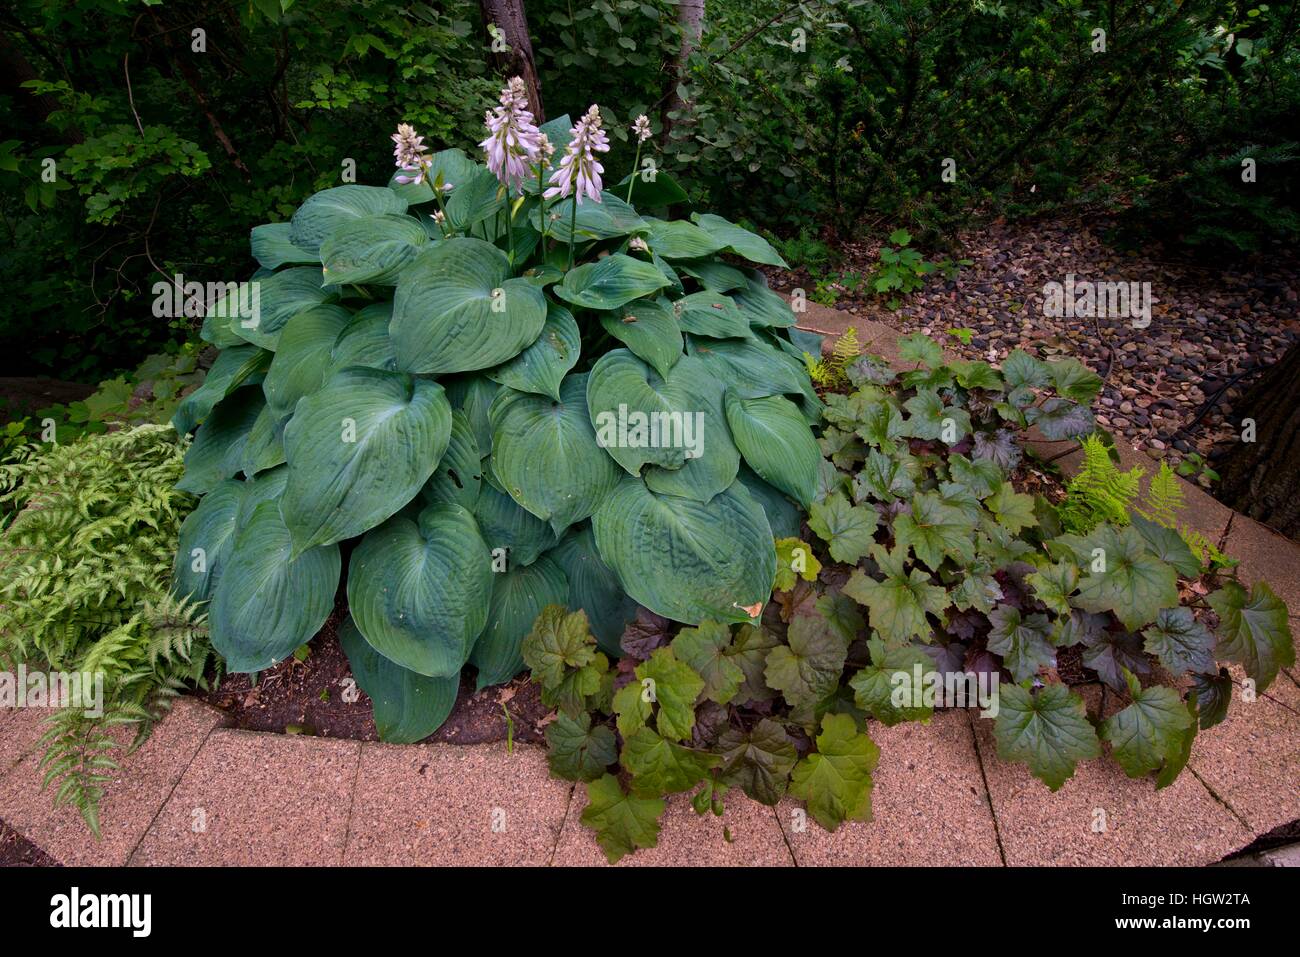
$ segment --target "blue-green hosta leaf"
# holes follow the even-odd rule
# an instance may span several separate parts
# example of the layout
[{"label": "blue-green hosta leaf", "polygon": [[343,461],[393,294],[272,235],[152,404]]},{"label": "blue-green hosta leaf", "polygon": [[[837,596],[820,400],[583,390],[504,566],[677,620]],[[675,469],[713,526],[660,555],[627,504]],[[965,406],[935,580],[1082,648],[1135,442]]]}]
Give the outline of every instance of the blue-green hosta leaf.
[{"label": "blue-green hosta leaf", "polygon": [[747,676],[729,654],[731,642],[730,627],[716,621],[705,621],[697,628],[683,628],[672,641],[671,647],[677,659],[691,667],[704,681],[703,697],[725,706],[738,693]]},{"label": "blue-green hosta leaf", "polygon": [[461,182],[455,183],[446,204],[447,223],[452,230],[465,235],[471,226],[486,221],[493,230],[491,235],[495,234],[496,218],[508,201],[504,191],[494,175],[488,169],[476,165]]},{"label": "blue-green hosta leaf", "polygon": [[568,599],[563,604],[572,609],[585,611],[593,634],[602,650],[613,656],[622,656],[620,641],[627,624],[636,617],[637,604],[625,593],[617,575],[601,560],[590,525],[584,523],[570,529],[561,542],[547,555],[563,568],[568,582]]},{"label": "blue-green hosta leaf", "polygon": [[264,502],[278,499],[283,491],[287,477],[285,470],[281,469],[248,481],[229,479],[220,482],[208,492],[181,525],[176,557],[173,569],[173,594],[197,602],[210,600],[230,555],[234,537],[258,506]]},{"label": "blue-green hosta leaf", "polygon": [[652,493],[641,480],[628,475],[600,506],[592,520],[598,551],[636,601],[659,614],[693,625],[709,618],[725,622],[750,621],[770,596],[776,570],[774,539],[762,508],[738,482],[708,503]]},{"label": "blue-green hosta leaf", "polygon": [[809,526],[828,546],[832,559],[846,564],[855,565],[872,549],[879,516],[875,509],[868,506],[852,505],[842,493],[835,493],[828,496],[824,503],[812,503],[809,507]]},{"label": "blue-green hosta leaf", "polygon": [[[870,663],[856,672],[849,683],[854,692],[854,703],[888,727],[905,721],[926,720],[933,715],[933,706],[923,704],[926,676],[936,670],[932,659],[922,648],[912,644],[888,645],[877,637],[867,642],[871,657]],[[902,703],[895,702],[896,689],[902,694]]]},{"label": "blue-green hosta leaf", "polygon": [[613,254],[569,271],[562,282],[551,289],[558,296],[579,307],[600,310],[613,310],[636,299],[653,294],[670,283],[668,279],[653,265],[622,254]]},{"label": "blue-green hosta leaf", "polygon": [[1257,690],[1263,691],[1272,683],[1280,668],[1294,665],[1296,660],[1286,606],[1263,581],[1255,583],[1248,594],[1242,586],[1233,581],[1226,581],[1221,589],[1209,595],[1207,601],[1220,617],[1218,655],[1222,659],[1239,663],[1256,683]]},{"label": "blue-green hosta leaf", "polygon": [[358,311],[338,335],[330,351],[329,361],[331,373],[350,366],[362,366],[390,371],[395,371],[397,367],[395,350],[388,333],[392,315],[392,301],[371,304]]},{"label": "blue-green hosta leaf", "polygon": [[492,429],[489,419],[489,410],[501,386],[482,375],[465,375],[444,378],[441,382],[447,390],[447,396],[454,409],[464,412],[471,426],[481,456],[487,456],[492,450]]},{"label": "blue-green hosta leaf", "polygon": [[312,308],[293,316],[282,329],[275,354],[262,386],[269,409],[279,420],[290,415],[299,399],[316,391],[331,373],[331,355],[336,340],[351,321],[352,315],[339,305],[325,305]]},{"label": "blue-green hosta leaf", "polygon": [[454,187],[469,181],[479,166],[460,149],[450,149],[431,154],[428,175],[419,183],[400,184],[395,181],[402,171],[395,171],[387,187],[412,206],[434,202],[433,183],[441,179],[441,185]]},{"label": "blue-green hosta leaf", "polygon": [[705,289],[715,292],[727,293],[745,286],[748,280],[744,271],[728,264],[711,259],[702,259],[695,261],[678,263],[677,268],[687,275],[698,280]]},{"label": "blue-green hosta leaf", "polygon": [[423,740],[438,730],[452,711],[459,693],[460,675],[456,674],[445,677],[428,677],[402,667],[379,654],[365,639],[349,616],[338,629],[338,637],[358,686],[371,698],[376,726],[381,742],[408,744]]},{"label": "blue-green hosta leaf", "polygon": [[765,481],[807,507],[814,498],[821,454],[811,431],[792,402],[780,395],[746,400],[729,391],[725,399],[726,418],[736,445],[750,467]]},{"label": "blue-green hosta leaf", "polygon": [[749,323],[732,299],[721,293],[704,291],[691,294],[675,301],[670,306],[680,328],[690,333],[716,339],[745,338],[751,335]]},{"label": "blue-green hosta leaf", "polygon": [[910,511],[899,514],[894,520],[893,531],[896,543],[903,547],[910,546],[916,557],[933,571],[937,571],[946,556],[950,556],[960,565],[971,563],[975,557],[975,544],[972,538],[970,524],[958,510],[944,504],[936,492],[926,492],[913,496]]},{"label": "blue-green hosta leaf", "polygon": [[453,410],[449,444],[433,474],[420,492],[423,503],[430,504],[441,502],[458,504],[472,512],[476,509],[482,484],[481,456],[467,416],[459,410]]},{"label": "blue-green hosta leaf", "polygon": [[1025,416],[1029,424],[1037,426],[1048,441],[1056,441],[1084,436],[1095,430],[1096,423],[1092,413],[1083,405],[1061,398],[1049,398],[1041,406],[1029,408]]},{"label": "blue-green hosta leaf", "polygon": [[[577,208],[576,232],[578,244],[595,239],[608,239],[646,231],[647,223],[621,198],[608,191],[602,193],[602,202],[598,204],[586,201]],[[548,204],[546,208],[547,219],[546,236],[567,247],[570,236],[570,220],[573,213],[573,199],[563,199]],[[540,211],[535,210],[530,213],[530,220],[534,228],[540,230]]]},{"label": "blue-green hosta leaf", "polygon": [[285,265],[318,264],[320,260],[318,253],[295,246],[290,239],[291,225],[287,223],[274,223],[253,227],[250,233],[250,245],[252,255],[262,267],[273,270]]},{"label": "blue-green hosta leaf", "polygon": [[789,792],[807,803],[808,810],[823,827],[832,831],[846,820],[869,821],[871,817],[872,772],[879,763],[879,750],[866,733],[859,732],[853,718],[845,714],[828,714],[822,719],[821,732],[816,738],[817,749],[801,760],[793,770]]},{"label": "blue-green hosta leaf", "polygon": [[780,492],[762,480],[742,463],[737,473],[737,479],[761,506],[775,537],[788,537],[799,536],[801,519],[798,507]]},{"label": "blue-green hosta leaf", "polygon": [[493,430],[492,472],[503,487],[523,508],[550,524],[558,537],[565,528],[590,516],[618,482],[619,473],[612,459],[601,449],[587,409],[587,377],[587,373],[567,377],[561,385],[559,400],[506,389],[500,393],[489,411]]},{"label": "blue-green hosta leaf", "polygon": [[1063,358],[1046,364],[1056,391],[1064,398],[1086,405],[1091,403],[1098,395],[1102,386],[1102,379],[1075,358]]},{"label": "blue-green hosta leaf", "polygon": [[1096,733],[1086,714],[1083,700],[1063,685],[1050,684],[1034,694],[1019,686],[1004,684],[999,689],[998,700],[999,712],[996,718],[994,732],[998,753],[1002,759],[1020,761],[1027,764],[1032,774],[1056,791],[1073,775],[1078,762],[1098,757],[1103,753]]},{"label": "blue-green hosta leaf", "polygon": [[452,411],[441,386],[431,381],[397,373],[354,367],[335,374],[320,390],[300,400],[284,435],[289,478],[282,508],[297,551],[354,537],[378,525],[413,499],[435,469],[449,443]]},{"label": "blue-green hosta leaf", "polygon": [[454,238],[428,249],[403,272],[396,290],[390,333],[402,370],[424,373],[444,373],[488,369],[515,357],[540,337],[548,313],[542,292],[525,279],[511,278],[507,256],[494,246],[479,239]]},{"label": "blue-green hosta leaf", "polygon": [[651,848],[656,847],[660,820],[666,804],[659,797],[642,797],[625,793],[618,779],[612,775],[606,774],[587,784],[587,805],[581,816],[582,823],[595,831],[597,841],[611,865],[638,848]]},{"label": "blue-green hosta leaf", "polygon": [[267,404],[262,409],[249,432],[244,443],[239,469],[250,479],[258,473],[282,464],[286,461],[283,437],[290,416],[277,416]]},{"label": "blue-green hosta leaf", "polygon": [[593,727],[590,713],[583,711],[575,718],[561,711],[545,731],[548,748],[547,758],[552,774],[562,779],[576,781],[594,781],[603,775],[618,759],[618,745],[613,731],[606,724]]},{"label": "blue-green hosta leaf", "polygon": [[224,479],[232,477],[241,470],[245,443],[266,403],[260,385],[247,385],[235,390],[215,405],[196,434],[194,441],[185,455],[185,473],[175,486],[180,490],[202,495]]},{"label": "blue-green hosta leaf", "polygon": [[[712,374],[742,398],[759,398],[774,395],[802,394],[803,384],[800,374],[787,363],[782,353],[773,346],[755,339],[739,340],[717,340],[693,336],[687,336],[688,353],[704,362],[710,369]],[[801,377],[806,380],[806,373]]]},{"label": "blue-green hosta leaf", "polygon": [[283,660],[318,631],[332,611],[342,563],[336,544],[313,548],[294,556],[290,536],[274,500],[260,503],[236,535],[213,596],[209,620],[213,645],[225,660],[226,671],[238,673],[261,671]]},{"label": "blue-green hosta leaf", "polygon": [[[685,497],[706,503],[734,482],[740,470],[741,454],[727,425],[721,383],[707,381],[701,376],[696,376],[696,389],[704,403],[701,410],[703,417],[694,419],[694,445],[688,444],[689,452],[680,468],[668,469],[648,464],[640,473],[648,488],[655,493]],[[694,358],[686,360],[687,364],[696,367],[696,372],[703,372]]]},{"label": "blue-green hosta leaf", "polygon": [[525,668],[521,644],[543,608],[549,605],[565,605],[568,594],[568,582],[561,568],[543,555],[530,565],[517,567],[494,575],[490,610],[486,627],[474,645],[469,661],[478,669],[477,689],[508,681]]},{"label": "blue-green hosta leaf", "polygon": [[1093,571],[1092,559],[1088,565],[1089,575],[1082,580],[1075,604],[1084,610],[1097,613],[1113,611],[1127,630],[1135,631],[1154,620],[1160,610],[1179,605],[1176,574],[1173,568],[1148,552],[1141,536],[1133,527],[1118,529],[1103,524],[1088,538],[1093,549],[1101,548],[1102,553],[1098,558],[1104,559],[1104,570]]},{"label": "blue-green hosta leaf", "polygon": [[496,480],[491,475],[490,470],[485,470],[475,511],[475,516],[483,536],[495,556],[498,549],[505,549],[507,568],[530,564],[541,554],[556,545],[556,536],[549,525],[521,507],[505,492],[493,484]]},{"label": "blue-green hosta leaf", "polygon": [[577,363],[580,351],[580,333],[576,322],[568,309],[548,302],[546,319],[541,334],[534,343],[503,364],[485,373],[493,381],[520,392],[534,393],[560,400],[560,383]]},{"label": "blue-green hosta leaf", "polygon": [[1003,657],[1004,664],[1017,682],[1036,676],[1041,668],[1055,666],[1055,652],[1050,642],[1051,626],[1046,616],[1041,614],[1022,615],[1018,608],[1004,604],[996,607],[988,616],[992,627],[988,637],[988,651]]},{"label": "blue-green hosta leaf", "polygon": [[382,655],[404,667],[430,677],[446,677],[458,674],[488,618],[493,582],[490,553],[471,514],[460,506],[439,504],[426,507],[415,521],[399,515],[366,534],[351,555],[347,589],[350,611],[362,635]]},{"label": "blue-green hosta leaf", "polygon": [[185,435],[208,416],[215,405],[236,389],[244,385],[254,385],[262,381],[272,359],[272,354],[251,344],[243,344],[223,349],[210,368],[202,385],[180,402],[171,420],[178,435]]},{"label": "blue-green hosta leaf", "polygon": [[1157,657],[1167,670],[1177,677],[1189,671],[1213,674],[1216,664],[1214,635],[1195,618],[1191,608],[1180,607],[1160,610],[1154,624],[1144,630],[1145,650]]},{"label": "blue-green hosta leaf", "polygon": [[745,279],[744,285],[728,293],[753,327],[774,329],[793,328],[796,318],[790,303],[768,288],[765,275],[756,270],[748,269],[743,272]]},{"label": "blue-green hosta leaf", "polygon": [[[320,269],[315,267],[293,267],[254,281],[257,285],[256,310],[245,311],[243,305],[252,305],[252,298],[233,295],[216,302],[205,322],[205,329],[223,327],[239,339],[273,351],[277,348],[280,332],[290,318],[313,307],[334,302],[337,298],[337,286],[322,286]],[[219,346],[226,347],[230,341],[209,339]]]},{"label": "blue-green hosta leaf", "polygon": [[726,249],[752,262],[787,268],[787,264],[767,240],[714,214],[693,214],[692,219]]},{"label": "blue-green hosta leaf", "polygon": [[399,272],[414,259],[429,240],[424,228],[413,216],[387,214],[356,219],[340,224],[321,246],[320,258],[323,263],[323,282],[337,285],[352,284],[396,285]]},{"label": "blue-green hosta leaf", "polygon": [[870,551],[879,568],[879,579],[869,576],[860,569],[855,569],[842,592],[869,610],[868,623],[889,643],[905,643],[916,637],[928,643],[932,638],[933,629],[926,616],[927,612],[938,616],[950,605],[949,595],[943,587],[931,583],[929,575],[919,568],[905,570],[908,548],[899,545],[890,553],[877,544]]},{"label": "blue-green hosta leaf", "polygon": [[648,232],[645,238],[653,251],[666,259],[690,259],[710,256],[722,250],[724,245],[709,232],[694,224],[684,221],[666,221],[655,219],[646,219]]},{"label": "blue-green hosta leaf", "polygon": [[[655,209],[689,202],[689,197],[673,177],[661,170],[650,171],[634,171],[621,180],[616,191],[626,196],[628,187],[635,180],[632,197],[638,207],[644,209]],[[648,182],[645,178],[646,174],[651,177]]]},{"label": "blue-green hosta leaf", "polygon": [[351,221],[381,214],[401,214],[406,212],[408,202],[386,187],[372,187],[360,185],[346,185],[322,191],[311,196],[297,209],[290,222],[289,241],[304,251],[319,254],[324,243],[339,227]]},{"label": "blue-green hosta leaf", "polygon": [[602,326],[607,333],[625,345],[631,352],[654,368],[661,378],[667,378],[676,362],[682,357],[684,340],[680,329],[668,307],[658,302],[646,299],[624,305],[615,313],[602,311],[599,315]]},{"label": "blue-green hosta leaf", "polygon": [[1143,689],[1131,674],[1127,676],[1132,701],[1127,707],[1106,719],[1101,726],[1100,737],[1111,743],[1114,756],[1129,777],[1140,777],[1161,767],[1179,751],[1184,733],[1193,726],[1193,718],[1174,689],[1158,685]]},{"label": "blue-green hosta leaf", "polygon": [[720,386],[703,364],[687,356],[675,365],[666,381],[626,349],[615,349],[605,354],[593,366],[587,381],[587,406],[598,442],[607,454],[630,474],[637,474],[644,465],[651,464],[670,469],[682,468],[692,444],[710,440],[700,429],[721,428],[721,422],[708,423],[706,412],[714,403],[711,398]]},{"label": "blue-green hosta leaf", "polygon": [[768,686],[778,691],[792,707],[815,706],[834,692],[843,673],[848,647],[839,631],[819,615],[795,615],[790,623],[786,643],[775,646],[768,654],[765,665],[765,676]]}]

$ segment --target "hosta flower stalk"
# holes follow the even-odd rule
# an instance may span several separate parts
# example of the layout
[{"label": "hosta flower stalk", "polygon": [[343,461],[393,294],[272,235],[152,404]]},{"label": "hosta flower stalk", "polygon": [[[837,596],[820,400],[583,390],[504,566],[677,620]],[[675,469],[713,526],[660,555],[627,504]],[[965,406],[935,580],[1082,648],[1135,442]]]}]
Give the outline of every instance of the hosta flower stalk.
[{"label": "hosta flower stalk", "polygon": [[528,106],[527,93],[523,80],[517,77],[511,79],[500,95],[500,105],[485,114],[485,124],[490,135],[478,145],[486,152],[488,169],[509,189],[518,189],[540,154],[540,134]]}]

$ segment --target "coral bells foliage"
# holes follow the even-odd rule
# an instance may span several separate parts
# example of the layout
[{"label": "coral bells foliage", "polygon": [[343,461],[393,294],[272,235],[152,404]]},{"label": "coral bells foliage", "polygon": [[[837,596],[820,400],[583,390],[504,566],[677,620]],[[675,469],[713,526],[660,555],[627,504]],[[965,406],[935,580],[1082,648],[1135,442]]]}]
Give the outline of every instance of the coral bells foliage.
[{"label": "coral bells foliage", "polygon": [[485,114],[485,124],[489,132],[489,136],[478,145],[486,152],[488,169],[507,187],[518,189],[525,178],[534,175],[532,169],[540,154],[540,135],[532,114],[527,107],[527,89],[520,77],[511,79],[500,95],[500,105]]},{"label": "coral bells foliage", "polygon": [[572,128],[570,141],[558,168],[554,172],[550,181],[553,185],[544,193],[546,198],[566,198],[575,192],[577,203],[581,205],[584,196],[598,203],[601,199],[603,165],[596,159],[595,153],[608,151],[610,147],[607,135],[602,127],[602,119],[597,105],[593,104],[581,120]]},{"label": "coral bells foliage", "polygon": [[[387,741],[417,740],[435,731],[455,702],[462,666],[471,666],[480,687],[509,680],[524,669],[521,642],[547,604],[585,611],[593,638],[611,658],[639,604],[677,622],[751,622],[769,600],[776,569],[774,534],[793,535],[799,508],[813,500],[820,456],[815,437],[821,407],[801,358],[813,345],[793,328],[795,316],[754,265],[785,265],[764,238],[712,214],[669,223],[601,188],[599,154],[609,149],[598,110],[534,126],[515,83],[489,119],[486,166],[457,149],[433,151],[405,126],[394,140],[400,168],[387,186],[346,185],[313,195],[286,222],[255,227],[250,244],[260,267],[260,316],[248,317],[231,300],[210,310],[201,335],[222,350],[202,389],[187,397],[176,422],[185,431],[200,422],[179,487],[203,498],[180,532],[175,592],[205,604],[215,646],[233,672],[261,671],[282,661],[317,634],[343,581],[351,618],[338,631],[359,683],[375,701],[377,727]],[[662,207],[688,201],[670,174],[660,171],[650,195]],[[567,199],[540,196],[553,171],[556,187]],[[544,164],[545,141],[556,144],[556,165]]]}]

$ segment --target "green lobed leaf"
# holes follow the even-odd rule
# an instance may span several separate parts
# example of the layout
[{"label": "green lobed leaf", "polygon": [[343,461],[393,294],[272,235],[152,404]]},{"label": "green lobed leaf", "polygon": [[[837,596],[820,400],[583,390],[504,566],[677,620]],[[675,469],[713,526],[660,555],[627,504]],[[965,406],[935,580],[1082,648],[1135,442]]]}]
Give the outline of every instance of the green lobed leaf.
[{"label": "green lobed leaf", "polygon": [[659,830],[658,820],[666,807],[662,799],[636,796],[625,793],[617,778],[607,774],[587,784],[588,803],[581,816],[582,822],[595,831],[597,841],[611,864],[639,848],[656,847]]},{"label": "green lobed leaf", "polygon": [[872,772],[879,762],[879,750],[866,733],[859,732],[853,718],[843,714],[828,714],[822,719],[821,732],[816,738],[817,750],[803,758],[794,768],[789,792],[805,801],[811,814],[822,826],[832,831],[846,820],[869,821],[871,817]]},{"label": "green lobed leaf", "polygon": [[548,763],[552,774],[562,779],[574,781],[594,781],[604,775],[609,766],[618,761],[618,748],[613,731],[605,725],[592,726],[592,716],[584,711],[575,718],[563,713],[558,714],[555,720],[545,729],[545,737],[548,744]]},{"label": "green lobed leaf", "polygon": [[1220,589],[1208,596],[1207,601],[1220,618],[1218,656],[1222,659],[1239,663],[1256,683],[1257,691],[1267,690],[1281,668],[1294,665],[1296,660],[1286,606],[1264,581],[1255,582],[1249,593],[1236,581],[1226,581]]},{"label": "green lobed leaf", "polygon": [[722,778],[728,785],[741,788],[751,799],[768,806],[775,806],[785,794],[789,784],[789,776],[798,760],[795,744],[780,723],[770,718],[763,718],[749,731],[730,727],[721,735],[717,743],[717,748],[723,759]]},{"label": "green lobed leaf", "polygon": [[1056,791],[1072,776],[1079,761],[1101,756],[1101,746],[1096,733],[1086,714],[1083,700],[1063,685],[1050,684],[1034,694],[1019,686],[1003,684],[999,690],[999,712],[995,720],[994,734],[999,756],[1005,760],[1016,760],[1027,764],[1032,774]]}]

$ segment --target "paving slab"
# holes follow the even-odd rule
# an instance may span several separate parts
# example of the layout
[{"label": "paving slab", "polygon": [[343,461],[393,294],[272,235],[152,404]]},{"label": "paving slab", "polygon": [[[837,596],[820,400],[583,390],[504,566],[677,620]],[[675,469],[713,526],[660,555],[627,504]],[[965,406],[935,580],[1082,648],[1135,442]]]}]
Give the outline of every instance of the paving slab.
[{"label": "paving slab", "polygon": [[[829,352],[835,341],[851,327],[856,328],[861,352],[879,355],[896,365],[902,362],[896,343],[905,334],[893,327],[872,319],[812,302],[807,302],[805,311],[797,315],[796,324],[798,328],[824,335],[823,351]],[[956,352],[945,348],[944,353],[946,359],[950,361],[961,357]]]},{"label": "paving slab", "polygon": [[0,712],[0,774],[5,773],[20,762],[35,749],[46,728],[44,720],[51,713],[45,709],[13,708],[2,708]]},{"label": "paving slab", "polygon": [[[738,792],[729,792],[726,797],[724,814],[720,817],[710,814],[698,815],[691,806],[687,794],[669,796],[656,848],[638,850],[620,860],[618,866],[793,866],[794,860],[786,844],[772,808],[754,802]],[[581,815],[587,804],[584,788],[577,787],[552,862],[558,866],[609,866],[591,830],[581,823]]]},{"label": "paving slab", "polygon": [[1300,643],[1300,628],[1296,627],[1296,622],[1300,622],[1300,544],[1282,536],[1249,517],[1236,514],[1229,532],[1226,550],[1228,554],[1241,560],[1240,573],[1242,580],[1250,585],[1262,578],[1287,605],[1292,622],[1293,637]]},{"label": "paving slab", "polygon": [[[179,698],[140,749],[129,755],[113,755],[121,766],[106,785],[100,809],[101,840],[96,840],[79,814],[73,807],[52,808],[53,791],[42,787],[43,772],[38,768],[44,750],[34,750],[0,780],[0,817],[64,865],[87,866],[124,866],[210,732],[222,722],[222,713],[193,699]],[[127,743],[133,735],[121,725],[114,736]]]},{"label": "paving slab", "polygon": [[352,793],[356,779],[361,747],[360,742],[223,729],[216,729],[208,737],[131,858],[132,865],[173,865],[315,866],[343,864]]},{"label": "paving slab", "polygon": [[348,865],[408,865],[543,866],[549,862],[563,825],[571,791],[570,783],[550,779],[543,749],[517,744],[511,752],[504,743],[474,746],[446,745],[401,746],[368,743],[363,745],[344,862]]},{"label": "paving slab", "polygon": [[1052,865],[1085,866],[1200,866],[1215,862],[1250,843],[1255,835],[1192,774],[1184,772],[1173,785],[1157,792],[1152,778],[1129,779],[1109,755],[1079,765],[1074,776],[1054,794],[1022,764],[998,759],[990,721],[975,719],[975,731],[1007,864],[1014,866]]},{"label": "paving slab", "polygon": [[[1252,702],[1245,701],[1240,686],[1234,688],[1233,700],[1225,722],[1197,735],[1188,767],[1259,836],[1278,826],[1300,819],[1300,689],[1281,676]],[[1243,676],[1236,666],[1232,669],[1238,679]]]},{"label": "paving slab", "polygon": [[881,761],[873,777],[873,821],[846,823],[831,833],[801,814],[802,805],[790,799],[778,806],[778,816],[795,859],[800,866],[1001,866],[995,823],[987,799],[970,726],[965,713],[951,710],[937,713],[928,725],[906,723],[889,728],[873,723],[868,732],[881,750]]}]

